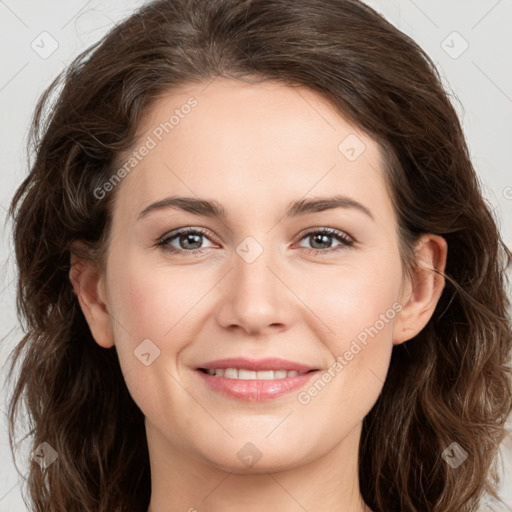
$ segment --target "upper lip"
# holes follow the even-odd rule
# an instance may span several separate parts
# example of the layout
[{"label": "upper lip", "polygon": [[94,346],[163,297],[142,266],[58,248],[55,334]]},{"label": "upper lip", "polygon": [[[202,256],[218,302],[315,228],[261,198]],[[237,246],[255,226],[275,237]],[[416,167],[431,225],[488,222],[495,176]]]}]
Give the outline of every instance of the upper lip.
[{"label": "upper lip", "polygon": [[292,371],[294,370],[300,373],[304,373],[316,369],[307,365],[285,359],[277,358],[252,359],[243,357],[235,357],[216,360],[201,365],[197,369],[223,369],[230,368],[243,369],[255,371],[260,371],[271,370],[275,371],[282,370]]}]

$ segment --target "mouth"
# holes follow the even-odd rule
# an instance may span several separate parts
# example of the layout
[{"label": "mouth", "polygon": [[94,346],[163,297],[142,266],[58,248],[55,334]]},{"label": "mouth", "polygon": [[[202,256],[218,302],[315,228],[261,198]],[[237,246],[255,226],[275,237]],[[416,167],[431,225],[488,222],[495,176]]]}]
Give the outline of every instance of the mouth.
[{"label": "mouth", "polygon": [[257,371],[241,368],[218,368],[214,369],[200,368],[198,370],[209,375],[217,377],[224,377],[229,379],[248,380],[277,380],[294,377],[315,371],[314,369],[304,372],[299,372],[295,370],[288,370],[284,369],[276,370],[263,370]]},{"label": "mouth", "polygon": [[320,369],[309,367],[304,364],[282,359],[272,358],[253,360],[245,358],[231,358],[209,362],[200,366],[196,370],[202,381],[212,390],[228,398],[249,401],[263,401],[277,398],[296,390],[305,385],[313,374],[317,373]]}]

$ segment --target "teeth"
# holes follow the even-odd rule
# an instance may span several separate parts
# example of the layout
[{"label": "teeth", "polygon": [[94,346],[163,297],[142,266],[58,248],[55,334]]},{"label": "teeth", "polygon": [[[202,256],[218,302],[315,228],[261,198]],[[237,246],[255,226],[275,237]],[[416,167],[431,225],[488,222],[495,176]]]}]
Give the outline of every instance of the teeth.
[{"label": "teeth", "polygon": [[[224,377],[233,379],[237,379],[238,377],[238,369],[228,368],[224,370]],[[217,371],[218,370],[215,370],[215,376]]]},{"label": "teeth", "polygon": [[256,376],[257,372],[255,371],[251,371],[242,369],[238,369],[238,379],[243,380],[256,379]]},{"label": "teeth", "polygon": [[299,375],[299,372],[292,370],[291,371],[283,370],[271,371],[273,370],[256,371],[232,368],[227,368],[225,369],[207,369],[206,372],[211,375],[233,379],[246,380],[270,380],[287,378]]}]

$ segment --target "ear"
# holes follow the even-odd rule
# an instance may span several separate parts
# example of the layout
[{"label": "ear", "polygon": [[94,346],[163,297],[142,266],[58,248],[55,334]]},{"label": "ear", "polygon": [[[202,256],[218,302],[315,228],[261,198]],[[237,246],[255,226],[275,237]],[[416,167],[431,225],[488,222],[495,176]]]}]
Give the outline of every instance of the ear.
[{"label": "ear", "polygon": [[98,344],[105,348],[111,348],[114,344],[114,340],[112,326],[109,313],[107,308],[106,293],[104,282],[104,277],[97,267],[93,260],[83,255],[87,252],[86,246],[81,242],[75,242],[71,254],[69,277],[76,295],[93,337]]},{"label": "ear", "polygon": [[445,268],[448,248],[446,240],[441,236],[430,234],[421,236],[416,247],[416,265],[412,272],[412,277],[407,279],[403,288],[400,300],[403,307],[395,318],[393,334],[393,341],[395,345],[402,343],[416,336],[425,326],[432,316],[445,285],[445,279],[443,275]]}]

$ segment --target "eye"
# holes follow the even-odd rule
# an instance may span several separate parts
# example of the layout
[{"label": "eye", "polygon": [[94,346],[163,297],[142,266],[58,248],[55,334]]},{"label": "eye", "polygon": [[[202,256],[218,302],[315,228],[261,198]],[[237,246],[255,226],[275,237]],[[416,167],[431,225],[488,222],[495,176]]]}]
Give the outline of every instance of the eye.
[{"label": "eye", "polygon": [[[178,229],[161,238],[155,245],[160,247],[167,252],[174,254],[202,254],[203,251],[213,246],[202,247],[204,239],[209,240],[208,231],[200,228],[187,227]],[[316,254],[320,254],[331,253],[353,245],[354,241],[342,232],[332,228],[322,228],[320,229],[310,230],[298,240],[308,240],[312,247],[309,248],[302,246],[306,251]],[[333,239],[339,243],[333,246]]]},{"label": "eye", "polygon": [[[201,247],[204,239],[208,239],[206,230],[195,228],[180,228],[170,233],[158,241],[156,245],[163,248],[166,251],[172,253],[201,253],[203,249],[209,248],[207,247]],[[171,245],[174,243],[179,246]]]},{"label": "eye", "polygon": [[[311,248],[305,248],[309,252],[313,252],[314,254],[325,253],[329,253],[343,249],[345,247],[351,247],[354,243],[354,241],[342,232],[332,228],[322,228],[320,229],[312,230],[308,232],[300,239],[301,241],[305,239],[309,241],[312,246]],[[333,242],[333,238],[340,243],[336,246],[332,246]]]}]

